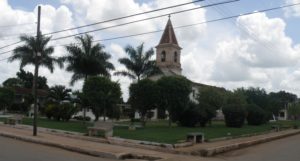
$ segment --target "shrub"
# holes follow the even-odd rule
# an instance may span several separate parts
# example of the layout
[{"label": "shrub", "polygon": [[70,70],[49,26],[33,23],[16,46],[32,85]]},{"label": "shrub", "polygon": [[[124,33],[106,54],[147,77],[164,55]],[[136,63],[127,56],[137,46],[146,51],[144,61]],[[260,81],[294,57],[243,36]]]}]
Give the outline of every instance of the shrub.
[{"label": "shrub", "polygon": [[52,118],[58,121],[62,120],[65,121],[69,121],[72,116],[77,112],[78,112],[77,107],[76,107],[69,103],[64,103],[62,104],[49,104],[45,109],[45,113],[47,118],[50,119]]},{"label": "shrub", "polygon": [[60,113],[59,113],[62,120],[65,121],[69,121],[74,114],[78,112],[77,107],[76,107],[69,103],[64,103],[59,105],[60,111]]},{"label": "shrub", "polygon": [[229,105],[225,105],[222,109],[223,113],[225,117],[225,122],[227,127],[235,127],[239,128],[243,126],[244,124],[245,119],[246,115],[246,111],[244,107],[241,105],[233,104]]},{"label": "shrub", "polygon": [[202,127],[204,127],[208,124],[206,123],[211,123],[211,121],[215,116],[216,118],[216,108],[206,103],[200,102],[198,105],[200,109],[200,116],[199,120],[201,128]]},{"label": "shrub", "polygon": [[51,119],[52,118],[54,114],[53,115],[54,110],[55,106],[54,108],[55,104],[49,104],[45,107],[44,112],[45,114],[48,119]]},{"label": "shrub", "polygon": [[189,103],[188,107],[183,110],[180,116],[178,121],[179,125],[188,127],[192,127],[196,126],[197,123],[199,123],[199,118],[201,114],[200,110],[197,106],[197,105],[193,103]]},{"label": "shrub", "polygon": [[79,121],[90,121],[91,119],[92,118],[88,116],[82,117],[84,116],[76,116],[72,118]]},{"label": "shrub", "polygon": [[14,113],[20,113],[27,114],[29,110],[30,106],[25,104],[26,103],[14,103],[6,109],[9,110],[7,111]]},{"label": "shrub", "polygon": [[258,106],[254,104],[250,104],[246,106],[247,114],[247,121],[249,125],[260,125],[265,123],[267,113],[266,115],[266,113],[263,109]]},{"label": "shrub", "polygon": [[208,105],[209,104],[201,103],[197,104],[190,102],[188,106],[180,115],[180,117],[178,123],[182,126],[193,127],[200,123],[201,128],[202,127],[205,127],[210,120],[214,117],[215,117],[216,112],[212,106]]}]

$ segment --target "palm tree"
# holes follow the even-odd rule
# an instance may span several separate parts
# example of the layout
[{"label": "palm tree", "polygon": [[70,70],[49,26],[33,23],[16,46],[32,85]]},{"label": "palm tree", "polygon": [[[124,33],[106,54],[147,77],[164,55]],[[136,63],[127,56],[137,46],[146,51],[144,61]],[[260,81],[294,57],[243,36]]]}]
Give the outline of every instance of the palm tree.
[{"label": "palm tree", "polygon": [[25,43],[24,44],[15,48],[13,51],[13,55],[7,60],[10,62],[14,62],[12,61],[19,60],[20,62],[20,69],[22,69],[27,65],[36,65],[35,59],[35,55],[38,53],[40,54],[39,57],[42,58],[37,61],[37,69],[38,71],[39,67],[43,66],[49,69],[52,74],[53,72],[55,63],[59,65],[60,69],[61,68],[63,67],[63,63],[58,59],[52,56],[54,49],[52,46],[48,46],[48,44],[52,37],[48,37],[41,35],[39,37],[33,36],[24,35],[20,37],[20,40]]},{"label": "palm tree", "polygon": [[49,69],[52,73],[54,69],[54,63],[57,63],[61,68],[63,67],[63,63],[58,59],[53,57],[52,55],[55,49],[51,46],[47,46],[52,37],[48,37],[41,35],[39,32],[38,36],[30,36],[24,35],[20,37],[21,42],[24,42],[24,44],[15,48],[13,52],[13,55],[7,60],[10,62],[17,60],[21,61],[20,62],[20,68],[22,69],[24,66],[29,65],[34,65],[35,67],[35,78],[33,82],[34,104],[34,112],[33,131],[33,135],[36,136],[37,134],[37,92],[36,88],[38,75],[39,67],[43,66]]},{"label": "palm tree", "polygon": [[132,79],[136,79],[139,81],[144,78],[146,78],[160,71],[156,66],[154,60],[151,60],[151,58],[154,54],[154,52],[153,48],[150,49],[144,53],[144,45],[142,42],[142,44],[136,47],[136,49],[133,47],[129,45],[125,47],[125,51],[129,57],[130,58],[120,58],[119,61],[122,64],[127,68],[127,70],[119,71],[115,72],[114,75],[119,75],[126,76]]},{"label": "palm tree", "polygon": [[48,98],[52,101],[59,103],[61,103],[63,101],[70,101],[71,97],[70,94],[72,91],[73,90],[69,89],[62,85],[56,85],[50,88]]},{"label": "palm tree", "polygon": [[[87,34],[84,36],[78,36],[75,38],[77,41],[79,45],[75,44],[71,44],[67,46],[66,47],[66,51],[67,50],[69,54],[68,55],[61,58],[61,60],[67,62],[68,64],[66,70],[73,73],[70,84],[73,85],[77,81],[82,79],[86,80],[90,76],[94,76],[99,75],[106,76],[110,76],[109,70],[114,70],[114,68],[113,64],[108,61],[111,57],[111,55],[102,50],[104,50],[104,46],[98,43],[94,45],[93,44],[93,37]],[[82,117],[86,118],[86,108],[84,107],[83,115],[85,115]]]},{"label": "palm tree", "polygon": [[67,46],[66,47],[66,51],[67,50],[69,54],[68,55],[61,58],[64,61],[68,63],[66,70],[73,73],[70,84],[72,85],[77,81],[82,79],[86,80],[89,76],[94,76],[99,75],[106,76],[110,76],[109,70],[114,70],[114,67],[112,63],[108,62],[108,61],[111,57],[112,56],[104,51],[103,52],[104,46],[98,43],[94,45],[93,44],[93,37],[89,35],[84,35],[86,36],[78,36],[75,38],[78,42],[79,45],[75,44],[71,44]]}]

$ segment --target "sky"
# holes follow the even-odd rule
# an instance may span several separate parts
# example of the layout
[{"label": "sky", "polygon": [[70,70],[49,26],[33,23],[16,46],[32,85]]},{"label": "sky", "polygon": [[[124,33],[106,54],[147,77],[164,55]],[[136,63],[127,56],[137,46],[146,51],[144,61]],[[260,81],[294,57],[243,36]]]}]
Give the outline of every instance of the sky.
[{"label": "sky", "polygon": [[[241,87],[255,87],[264,88],[267,92],[284,90],[300,95],[300,37],[299,33],[300,23],[300,5],[296,6],[263,13],[258,13],[227,20],[204,24],[175,30],[179,44],[182,48],[181,63],[183,70],[183,75],[195,82],[222,87],[231,90]],[[0,0],[0,47],[18,41],[18,34],[34,34],[36,29],[36,14],[38,4],[42,6],[41,30],[45,33],[101,21],[169,6],[193,1],[191,0],[88,0]],[[240,0],[240,1],[173,15],[171,19],[174,27],[193,24],[234,15],[239,15],[244,13],[296,3],[300,3],[300,0]],[[127,56],[123,49],[127,45],[136,46],[145,42],[145,50],[155,47],[158,43],[162,33],[153,34],[101,42],[105,46],[105,50],[112,55],[111,61],[118,71],[126,68],[118,63],[118,59]],[[102,31],[91,33],[96,40],[129,35],[164,29],[168,16],[160,18]],[[219,2],[223,2],[227,0],[205,0],[205,1],[175,8],[106,24],[98,25],[53,35],[52,38],[56,38],[103,27],[140,19]],[[65,85],[73,89],[81,89],[84,82],[80,81],[73,86],[68,85],[72,74],[56,67],[54,73],[50,73],[46,68],[40,68],[40,75],[47,77],[49,85]],[[0,61],[0,83],[14,76],[19,69],[19,62]],[[50,45],[56,46],[54,56],[62,56],[67,54],[64,48],[60,46],[74,42],[73,38],[54,41]],[[112,80],[120,82],[125,102],[128,97],[128,87],[132,80],[122,77],[113,76]],[[12,53],[0,54],[0,60],[9,57]],[[0,53],[11,50],[17,46],[0,49]],[[33,67],[29,66],[24,69],[33,72]]]}]

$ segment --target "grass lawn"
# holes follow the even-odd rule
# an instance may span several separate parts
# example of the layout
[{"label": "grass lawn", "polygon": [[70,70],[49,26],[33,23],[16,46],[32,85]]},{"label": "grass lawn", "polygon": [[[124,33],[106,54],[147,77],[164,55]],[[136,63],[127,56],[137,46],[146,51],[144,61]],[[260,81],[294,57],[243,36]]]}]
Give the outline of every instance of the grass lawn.
[{"label": "grass lawn", "polygon": [[[166,143],[177,143],[185,139],[186,134],[190,132],[202,132],[205,134],[205,138],[210,139],[223,137],[228,136],[228,132],[232,136],[238,136],[246,134],[260,133],[265,132],[271,130],[271,125],[276,124],[281,124],[287,126],[292,126],[296,123],[300,127],[300,121],[280,121],[259,126],[250,126],[246,125],[241,128],[227,128],[223,121],[214,121],[211,126],[203,128],[199,127],[192,128],[184,127],[179,127],[174,124],[169,128],[167,121],[151,121],[153,122],[148,122],[145,128],[139,128],[133,131],[128,130],[128,127],[124,127],[118,126],[114,128],[114,136],[130,139],[151,141],[155,142]],[[38,120],[38,126],[41,127],[70,131],[76,132],[87,133],[87,127],[92,126],[91,122],[85,125],[81,122],[77,121],[61,122],[57,122],[57,121],[40,118]],[[32,118],[23,118],[23,124],[32,125]],[[0,118],[0,121],[4,121],[4,118]],[[129,122],[125,122],[121,124],[129,124]]]},{"label": "grass lawn", "polygon": [[[60,121],[60,122],[52,120],[45,119],[43,118],[39,118],[38,121],[38,127],[42,127],[46,128],[62,130],[68,131],[75,132],[87,133],[87,127],[93,125],[90,123],[86,123],[88,124],[84,125],[83,122],[75,121],[64,122]],[[22,123],[26,125],[32,125],[33,119],[31,118],[23,118]],[[0,121],[2,122],[6,119],[4,118],[0,118]]]},{"label": "grass lawn", "polygon": [[142,129],[138,129],[134,131],[130,131],[125,127],[116,127],[114,130],[114,135],[119,136],[123,138],[139,140],[144,140],[165,143],[176,143],[181,140],[185,140],[186,134],[192,132],[202,132],[205,134],[205,138],[210,139],[223,137],[228,136],[228,132],[233,136],[238,136],[246,134],[260,133],[272,130],[271,129],[271,124],[282,124],[288,126],[293,126],[295,122],[297,124],[300,125],[300,121],[294,122],[292,121],[281,121],[274,123],[269,123],[264,125],[258,126],[250,126],[246,125],[242,128],[229,128],[225,126],[224,122],[218,121],[212,122],[212,126],[203,128],[199,127],[192,128],[184,127],[179,127],[175,125],[169,128],[166,121],[160,121],[158,122],[149,122],[146,127]]}]

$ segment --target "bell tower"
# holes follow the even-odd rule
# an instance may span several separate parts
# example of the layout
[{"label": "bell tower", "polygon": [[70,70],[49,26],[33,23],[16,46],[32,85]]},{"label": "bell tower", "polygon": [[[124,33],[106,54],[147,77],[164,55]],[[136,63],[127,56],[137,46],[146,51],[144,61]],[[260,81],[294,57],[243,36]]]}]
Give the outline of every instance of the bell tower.
[{"label": "bell tower", "polygon": [[181,75],[182,70],[180,61],[181,51],[182,48],[178,45],[178,43],[173,27],[172,23],[169,16],[169,19],[159,43],[156,47],[156,64],[165,75]]}]

